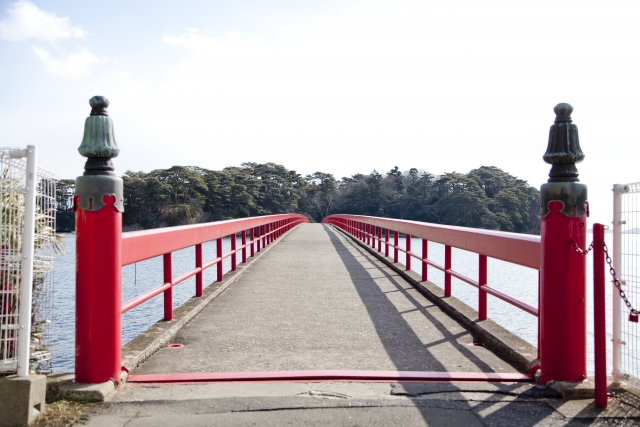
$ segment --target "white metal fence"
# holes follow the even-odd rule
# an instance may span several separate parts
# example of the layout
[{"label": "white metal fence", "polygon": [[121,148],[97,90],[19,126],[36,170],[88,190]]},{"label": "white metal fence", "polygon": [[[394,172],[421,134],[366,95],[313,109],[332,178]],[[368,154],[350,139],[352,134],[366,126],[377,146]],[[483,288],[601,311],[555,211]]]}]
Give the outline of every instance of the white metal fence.
[{"label": "white metal fence", "polygon": [[[27,375],[29,371],[46,372],[51,370],[51,348],[53,308],[53,256],[62,249],[55,233],[56,189],[57,175],[42,168],[37,168],[36,147],[31,145],[25,149],[0,148],[0,207],[2,214],[0,244],[0,373],[17,371],[19,375]],[[31,286],[22,286],[25,282]]]},{"label": "white metal fence", "polygon": [[[614,216],[613,227],[614,237],[613,260],[615,269],[623,290],[632,306],[637,309],[640,305],[640,182],[630,184],[614,184]],[[640,387],[640,331],[639,324],[629,321],[630,311],[620,297],[618,291],[614,289],[613,302],[613,340],[614,344],[613,371],[615,376],[636,387]]]}]

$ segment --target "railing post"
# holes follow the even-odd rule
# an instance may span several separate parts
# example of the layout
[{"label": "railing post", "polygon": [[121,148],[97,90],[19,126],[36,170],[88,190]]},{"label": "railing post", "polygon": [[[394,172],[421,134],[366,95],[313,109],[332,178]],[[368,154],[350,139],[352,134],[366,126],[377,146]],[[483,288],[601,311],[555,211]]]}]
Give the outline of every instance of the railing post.
[{"label": "railing post", "polygon": [[452,267],[452,250],[451,246],[445,245],[445,257],[444,288],[444,297],[451,297],[451,288],[452,276],[448,272]]},{"label": "railing post", "polygon": [[421,280],[423,281],[427,281],[428,279],[428,265],[424,260],[428,259],[428,240],[424,239],[422,239],[422,275]]},{"label": "railing post", "polygon": [[253,257],[255,256],[254,249],[255,242],[254,241],[254,228],[253,226],[250,230],[250,234],[249,238],[251,243],[250,246],[250,256]]},{"label": "railing post", "polygon": [[405,234],[405,249],[406,251],[405,256],[406,254],[405,263],[405,270],[409,271],[410,269],[411,271],[411,254],[410,256],[411,248],[411,237],[409,234]]},{"label": "railing post", "polygon": [[84,175],[76,179],[74,202],[76,217],[76,312],[75,382],[80,383],[98,383],[121,380],[121,310],[122,304],[121,281],[121,248],[123,197],[123,181],[115,175],[111,158],[116,157],[120,151],[115,141],[112,122],[106,111],[110,101],[98,95],[89,101],[92,108],[91,115],[86,120],[83,140],[78,150],[82,156],[87,157]]},{"label": "railing post", "polygon": [[585,159],[580,147],[577,127],[573,124],[570,116],[573,109],[569,104],[558,104],[554,109],[556,116],[555,123],[551,126],[547,150],[543,157],[546,162],[552,164],[548,182],[542,185],[540,194],[541,240],[541,294],[539,311],[541,330],[541,383],[545,384],[552,380],[571,382],[580,382],[586,378],[586,257],[575,249],[586,249],[587,213],[587,186],[578,183],[578,172],[575,164]]},{"label": "railing post", "polygon": [[233,253],[231,257],[231,271],[236,271],[237,269],[237,251],[236,253],[237,245],[237,236],[235,232],[230,236],[231,246],[231,250]]},{"label": "railing post", "polygon": [[246,230],[243,230],[241,235],[242,251],[242,263],[246,263],[247,261],[247,254],[246,245],[247,241],[246,236]]},{"label": "railing post", "polygon": [[399,242],[399,233],[398,231],[394,231],[394,263],[398,263],[399,259],[399,252],[398,248]]},{"label": "railing post", "polygon": [[262,226],[258,226],[256,229],[256,251],[258,254],[261,250],[261,244],[262,238],[261,234]]},{"label": "railing post", "polygon": [[381,252],[382,248],[382,238],[381,240],[382,234],[382,229],[381,227],[377,227],[377,234],[378,244],[377,251],[380,252]]},{"label": "railing post", "polygon": [[388,257],[389,255],[389,230],[387,227],[385,230],[385,257]]},{"label": "railing post", "polygon": [[487,320],[487,295],[483,288],[483,287],[487,285],[487,256],[479,254],[479,277],[478,282],[479,286],[478,290],[479,294],[478,314],[479,320]]},{"label": "railing post", "polygon": [[221,237],[216,240],[216,256],[219,260],[220,259],[216,266],[217,268],[217,281],[222,283],[223,279],[223,260],[221,259],[223,255],[223,238]]},{"label": "railing post", "polygon": [[[173,314],[173,307],[172,290],[171,286],[166,290],[164,292],[164,320],[168,321],[172,320]],[[168,253],[163,255],[163,261],[164,283],[167,284],[167,283],[172,284],[172,253]]]},{"label": "railing post", "polygon": [[[202,244],[196,244],[195,247],[195,268],[202,268],[203,264],[202,248]],[[203,272],[201,271],[196,274],[196,297],[202,297],[203,293]]]},{"label": "railing post", "polygon": [[[594,224],[593,229],[593,266],[594,294],[593,298],[594,312],[594,350],[595,355],[594,359],[595,371],[595,407],[602,408],[607,408],[607,384],[606,361],[606,319],[605,296],[605,257],[603,245],[604,243],[604,226],[601,224]],[[614,294],[618,291],[614,288]]]}]

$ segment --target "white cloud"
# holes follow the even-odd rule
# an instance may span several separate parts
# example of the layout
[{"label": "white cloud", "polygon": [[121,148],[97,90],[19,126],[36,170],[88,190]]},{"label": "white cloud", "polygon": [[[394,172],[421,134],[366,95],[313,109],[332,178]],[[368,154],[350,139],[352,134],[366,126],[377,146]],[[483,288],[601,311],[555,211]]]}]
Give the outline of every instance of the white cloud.
[{"label": "white cloud", "polygon": [[68,17],[60,17],[54,14],[41,9],[31,2],[27,0],[19,0],[11,5],[8,9],[8,15],[7,19],[0,21],[0,39],[11,41],[23,41],[32,39],[52,41],[70,38],[82,38],[88,33],[80,27],[72,25]]},{"label": "white cloud", "polygon": [[46,70],[51,74],[66,77],[80,77],[88,74],[90,64],[100,62],[99,58],[90,53],[87,49],[83,49],[78,53],[67,54],[63,59],[58,59],[53,57],[50,52],[42,48],[36,46],[32,46],[32,50],[35,54],[45,65]]}]

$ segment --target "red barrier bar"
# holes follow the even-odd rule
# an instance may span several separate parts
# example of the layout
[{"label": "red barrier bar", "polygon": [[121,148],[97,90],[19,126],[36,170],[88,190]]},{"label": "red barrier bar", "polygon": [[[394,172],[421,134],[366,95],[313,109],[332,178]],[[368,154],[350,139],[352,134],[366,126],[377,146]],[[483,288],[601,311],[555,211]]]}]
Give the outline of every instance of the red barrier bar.
[{"label": "red barrier bar", "polygon": [[371,225],[369,224],[365,224],[366,242],[369,247],[371,244]]},{"label": "red barrier bar", "polygon": [[452,250],[451,246],[445,245],[445,273],[444,282],[445,280],[444,287],[444,297],[451,297],[451,273],[449,273],[452,267]]},{"label": "red barrier bar", "polygon": [[533,378],[529,374],[513,373],[452,372],[406,371],[368,371],[346,370],[311,370],[309,371],[269,371],[247,372],[220,372],[198,373],[150,374],[133,374],[129,376],[128,382],[135,383],[185,383],[208,382],[229,382],[240,381],[244,382],[261,381],[372,381],[394,382],[429,381],[467,381],[500,382],[532,382]]},{"label": "red barrier bar", "polygon": [[479,255],[479,273],[478,286],[479,290],[478,294],[479,298],[478,309],[478,314],[479,320],[487,320],[487,295],[485,290],[487,283],[487,259],[486,255]]},{"label": "red barrier bar", "polygon": [[398,263],[399,261],[399,253],[398,249],[399,245],[399,233],[398,231],[394,231],[394,245],[393,243],[394,251],[394,263]]},{"label": "red barrier bar", "polygon": [[607,392],[606,353],[606,319],[605,296],[605,256],[603,247],[605,234],[604,225],[595,223],[593,227],[593,269],[594,291],[593,303],[594,305],[594,348],[595,352],[594,356],[595,372],[595,407],[602,408],[606,408],[608,403]]},{"label": "red barrier bar", "polygon": [[243,230],[241,235],[242,251],[242,263],[246,263],[247,261],[247,252],[246,245],[247,247],[246,234],[246,230]]},{"label": "red barrier bar", "polygon": [[216,255],[220,260],[217,264],[217,281],[222,283],[223,279],[223,264],[222,260],[223,254],[223,240],[224,239],[220,238],[216,240]]},{"label": "red barrier bar", "polygon": [[261,250],[262,234],[261,236],[262,226],[258,226],[256,230],[256,251],[258,254]]},{"label": "red barrier bar", "polygon": [[388,257],[389,255],[389,229],[385,229],[385,257]]},{"label": "red barrier bar", "polygon": [[428,240],[424,239],[422,239],[422,271],[421,280],[423,281],[427,281],[428,279],[428,265],[424,260],[428,259]]},{"label": "red barrier bar", "polygon": [[195,297],[202,297],[203,293],[203,276],[202,267],[203,263],[202,254],[202,244],[196,244],[195,247],[195,264],[196,268],[200,268],[202,270],[196,274],[196,288]]},{"label": "red barrier bar", "polygon": [[410,253],[411,249],[411,236],[407,234],[405,236],[405,245],[406,251],[405,258],[406,256],[405,263],[405,270],[411,270],[411,257]]},{"label": "red barrier bar", "polygon": [[237,237],[235,233],[230,236],[232,256],[231,257],[231,271],[236,271],[237,269],[237,253],[236,249],[237,243]]},{"label": "red barrier bar", "polygon": [[382,248],[382,228],[380,227],[378,227],[378,234],[377,232],[378,244],[377,251],[380,252],[381,252]]},{"label": "red barrier bar", "polygon": [[[173,316],[173,310],[172,289],[170,285],[164,292],[164,320],[168,321],[172,320]],[[163,255],[163,262],[164,282],[171,284],[173,279],[172,276],[172,253],[168,253]]]}]

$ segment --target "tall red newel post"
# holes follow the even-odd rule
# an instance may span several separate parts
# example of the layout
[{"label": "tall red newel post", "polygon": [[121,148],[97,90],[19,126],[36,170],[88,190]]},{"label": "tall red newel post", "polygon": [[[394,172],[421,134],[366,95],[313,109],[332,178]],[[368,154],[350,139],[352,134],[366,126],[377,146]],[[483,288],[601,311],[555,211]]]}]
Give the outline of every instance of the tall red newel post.
[{"label": "tall red newel post", "polygon": [[576,248],[585,249],[587,225],[587,186],[579,183],[576,165],[584,159],[579,143],[577,126],[571,120],[572,106],[563,102],[555,107],[556,119],[550,130],[548,146],[543,159],[552,165],[547,184],[542,185],[540,194],[541,248],[540,331],[541,382],[545,384],[553,380],[571,382],[578,382],[586,379],[586,259]]},{"label": "tall red newel post", "polygon": [[121,377],[121,244],[123,201],[123,181],[115,175],[112,159],[120,153],[114,137],[112,121],[107,112],[109,102],[106,97],[96,96],[89,101],[92,108],[90,115],[85,122],[84,137],[78,151],[87,158],[84,174],[76,179],[74,208],[76,213],[76,329],[75,380],[79,383],[100,383],[110,381],[120,381]]}]

